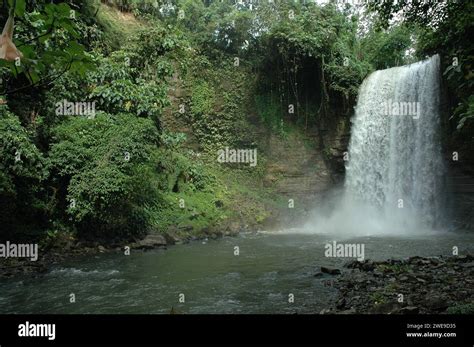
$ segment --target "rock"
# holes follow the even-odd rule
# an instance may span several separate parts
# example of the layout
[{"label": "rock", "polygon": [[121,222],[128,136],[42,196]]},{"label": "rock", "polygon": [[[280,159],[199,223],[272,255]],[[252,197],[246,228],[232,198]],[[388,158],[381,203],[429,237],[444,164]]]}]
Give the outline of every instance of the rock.
[{"label": "rock", "polygon": [[[333,304],[332,312],[336,313],[354,307],[358,313],[407,314],[437,314],[444,313],[452,303],[463,302],[471,302],[474,298],[474,281],[471,274],[474,273],[474,262],[471,255],[460,257],[445,257],[441,256],[432,258],[414,257],[399,262],[392,260],[372,262],[366,261],[361,262],[353,261],[345,265],[351,271],[346,271],[338,278],[335,286],[339,291],[338,297]],[[400,264],[407,268],[401,274],[397,271],[384,272],[385,268],[395,268],[388,265]],[[407,293],[404,303],[398,303],[395,295],[399,293]],[[330,273],[327,268],[320,271]],[[438,270],[441,266],[442,271]]]},{"label": "rock", "polygon": [[360,268],[360,267],[362,263],[356,260],[351,260],[353,261],[350,261],[345,264],[344,263],[344,267],[353,269],[357,269]]},{"label": "rock", "polygon": [[371,260],[367,260],[362,264],[361,269],[367,272],[373,271],[375,267],[375,265]]},{"label": "rock", "polygon": [[321,272],[333,275],[337,275],[341,274],[341,271],[338,269],[326,267],[321,267]]},{"label": "rock", "polygon": [[173,245],[180,241],[180,239],[177,235],[174,230],[169,230],[164,234],[164,238],[165,238],[167,244]]},{"label": "rock", "polygon": [[474,262],[470,261],[472,262],[466,263],[461,264],[462,267],[467,268],[474,268]]},{"label": "rock", "polygon": [[137,242],[135,247],[133,248],[142,249],[151,249],[162,246],[166,246],[167,244],[166,240],[164,236],[160,234],[148,234],[144,239]]},{"label": "rock", "polygon": [[346,303],[346,299],[343,297],[339,299],[336,303],[336,307],[337,309],[341,309],[345,307]]},{"label": "rock", "polygon": [[374,277],[384,277],[384,274],[381,272],[377,270],[374,270],[373,273]]},{"label": "rock", "polygon": [[321,277],[325,275],[321,272],[320,271],[316,272],[313,276],[314,277]]},{"label": "rock", "polygon": [[449,306],[447,300],[442,297],[436,296],[432,296],[434,297],[428,297],[428,298],[424,300],[424,305],[428,307],[429,309],[434,310],[441,310],[445,309]]},{"label": "rock", "polygon": [[228,225],[227,232],[228,230],[231,234],[231,235],[239,233],[241,228],[240,229],[240,224],[237,222],[232,222]]},{"label": "rock", "polygon": [[352,307],[352,308],[338,312],[340,314],[355,314],[357,313],[355,308]]},{"label": "rock", "polygon": [[419,308],[415,306],[408,306],[399,310],[398,313],[403,314],[418,314],[419,312]]},{"label": "rock", "polygon": [[384,314],[393,313],[397,312],[400,308],[399,304],[394,302],[386,302],[378,304],[377,304],[373,307],[372,312],[372,313],[379,314]]},{"label": "rock", "polygon": [[408,258],[408,263],[413,264],[421,264],[424,259],[422,257],[418,256],[413,256]]}]

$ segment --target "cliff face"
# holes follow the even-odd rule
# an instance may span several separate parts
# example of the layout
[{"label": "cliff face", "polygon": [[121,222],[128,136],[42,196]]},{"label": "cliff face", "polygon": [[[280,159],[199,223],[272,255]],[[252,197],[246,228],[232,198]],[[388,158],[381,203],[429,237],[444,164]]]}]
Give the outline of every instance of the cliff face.
[{"label": "cliff face", "polygon": [[347,150],[350,134],[350,121],[348,117],[336,117],[333,122],[320,131],[314,127],[306,131],[302,129],[295,129],[284,139],[274,134],[267,134],[265,140],[267,162],[264,184],[274,189],[286,201],[278,213],[278,217],[273,222],[274,226],[298,227],[314,207],[322,203],[333,188],[341,186],[344,181],[345,167],[344,154]]},{"label": "cliff face", "polygon": [[456,90],[449,90],[447,81],[443,78],[441,86],[441,114],[442,142],[446,172],[446,191],[447,209],[446,213],[450,227],[453,229],[464,230],[474,230],[474,138],[468,127],[457,129],[458,124],[452,110],[456,108]]},{"label": "cliff face", "polygon": [[474,230],[474,170],[468,166],[462,163],[451,162],[447,170],[447,178],[448,208],[447,212],[450,220],[452,221],[452,226],[454,229],[465,230]]},{"label": "cliff face", "polygon": [[[342,113],[332,114],[320,129],[313,123],[307,130],[302,126],[294,124],[291,119],[285,119],[285,131],[280,131],[265,123],[258,115],[253,104],[254,98],[253,89],[236,86],[227,90],[232,90],[233,95],[241,95],[241,109],[249,111],[241,116],[223,115],[221,111],[229,101],[221,101],[215,96],[206,125],[213,134],[225,136],[217,125],[221,118],[229,119],[236,139],[243,137],[239,129],[246,129],[246,136],[251,140],[246,145],[241,143],[242,148],[258,148],[258,164],[256,168],[243,171],[252,174],[260,172],[247,180],[239,178],[238,181],[232,182],[220,172],[215,171],[225,185],[229,187],[236,184],[251,195],[241,196],[230,190],[229,197],[235,214],[223,224],[233,224],[232,229],[269,229],[298,227],[314,207],[325,200],[326,194],[335,187],[343,183],[345,171],[344,154],[347,150],[350,134],[350,118]],[[188,86],[189,78],[201,78],[201,73],[197,71],[197,76],[191,77],[177,73],[169,80],[170,87],[168,95],[171,105],[161,116],[161,125],[164,131],[186,133],[185,151],[191,150],[209,159],[206,165],[211,166],[215,164],[214,152],[207,152],[196,131],[197,123],[202,122],[200,118],[178,113],[180,106],[188,100],[192,103],[194,90]],[[233,174],[237,174],[242,167],[223,164]],[[253,215],[245,212],[252,204]],[[257,219],[254,212],[258,205],[259,210]]]},{"label": "cliff face", "polygon": [[265,184],[268,186],[273,186],[278,193],[289,198],[307,203],[316,195],[326,190],[330,187],[332,182],[330,170],[324,159],[323,153],[319,150],[313,134],[311,133],[306,134],[302,131],[295,131],[284,140],[271,133],[265,141],[267,152],[268,162],[266,168]]},{"label": "cliff face", "polygon": [[324,151],[326,161],[331,169],[333,180],[336,184],[343,183],[345,172],[345,161],[344,159],[345,155],[348,151],[348,146],[350,138],[350,132],[351,124],[349,116],[339,116],[327,128],[323,135]]}]

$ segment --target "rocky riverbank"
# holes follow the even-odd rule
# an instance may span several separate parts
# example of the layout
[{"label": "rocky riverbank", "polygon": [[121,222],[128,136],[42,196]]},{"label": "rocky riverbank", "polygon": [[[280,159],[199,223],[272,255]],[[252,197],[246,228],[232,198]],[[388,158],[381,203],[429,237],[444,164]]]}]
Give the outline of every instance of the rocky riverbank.
[{"label": "rocky riverbank", "polygon": [[[450,257],[433,257],[427,258],[415,256],[402,260],[373,261],[367,260],[361,262],[353,261],[345,265],[345,270],[339,275],[326,282],[331,284],[339,290],[339,294],[332,307],[321,311],[322,314],[334,313],[339,314],[413,314],[474,313],[474,255],[461,255]],[[332,272],[337,275],[337,271]]]}]

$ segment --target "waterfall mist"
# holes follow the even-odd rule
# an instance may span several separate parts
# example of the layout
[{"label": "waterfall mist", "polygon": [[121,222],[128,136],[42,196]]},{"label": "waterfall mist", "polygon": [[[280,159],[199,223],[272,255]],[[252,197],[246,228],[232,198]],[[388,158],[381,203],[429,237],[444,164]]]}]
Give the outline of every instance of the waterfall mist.
[{"label": "waterfall mist", "polygon": [[334,193],[328,200],[326,206],[318,207],[305,227],[309,232],[360,235],[383,234],[412,234],[429,232],[439,227],[443,218],[443,181],[444,171],[439,134],[440,122],[439,108],[440,96],[439,55],[436,55],[427,60],[409,65],[376,71],[366,78],[360,88],[352,126],[349,147],[349,159],[346,163],[346,177],[343,191]]}]

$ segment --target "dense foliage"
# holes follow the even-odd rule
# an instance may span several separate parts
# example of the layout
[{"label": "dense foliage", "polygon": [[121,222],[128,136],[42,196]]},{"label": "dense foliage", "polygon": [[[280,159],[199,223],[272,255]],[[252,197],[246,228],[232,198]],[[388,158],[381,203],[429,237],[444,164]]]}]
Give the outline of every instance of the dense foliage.
[{"label": "dense foliage", "polygon": [[[238,148],[258,148],[263,155],[258,160],[265,163],[265,144],[259,137],[262,127],[284,137],[291,127],[322,130],[333,119],[350,117],[360,83],[372,70],[410,63],[415,55],[444,53],[445,62],[457,56],[460,65],[445,65],[445,76],[457,98],[452,113],[460,129],[469,129],[474,106],[472,96],[472,45],[465,39],[473,27],[468,8],[460,4],[434,8],[434,14],[426,8],[412,5],[403,7],[384,5],[368,7],[373,16],[364,17],[354,7],[298,1],[252,2],[178,0],[168,1],[100,1],[96,0],[60,2],[16,0],[15,42],[24,56],[22,63],[0,61],[2,103],[0,107],[0,207],[1,237],[35,236],[41,240],[59,232],[73,233],[78,238],[132,239],[152,230],[164,232],[171,227],[198,233],[249,211],[259,223],[266,215],[262,200],[270,199],[258,185],[263,168],[252,170],[236,166],[231,170],[215,164],[215,151],[227,146]],[[64,101],[94,106],[94,112],[87,114],[58,113],[58,104]],[[402,10],[406,21],[389,25],[391,17]],[[250,185],[256,182],[250,191],[236,183],[236,177]],[[3,9],[11,7],[14,1],[3,1]],[[247,203],[232,207],[234,203],[243,197]],[[0,17],[2,24],[6,19],[6,11]]]}]

